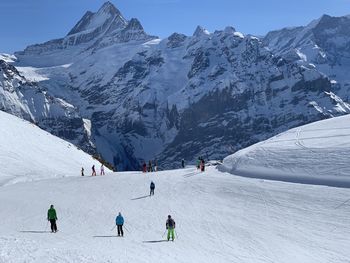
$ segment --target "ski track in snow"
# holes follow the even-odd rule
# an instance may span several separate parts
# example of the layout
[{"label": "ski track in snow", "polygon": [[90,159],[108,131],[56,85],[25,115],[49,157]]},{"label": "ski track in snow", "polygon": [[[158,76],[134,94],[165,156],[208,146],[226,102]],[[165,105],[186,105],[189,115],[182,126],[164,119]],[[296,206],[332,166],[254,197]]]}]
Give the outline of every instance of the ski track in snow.
[{"label": "ski track in snow", "polygon": [[[140,172],[126,172],[94,177],[70,177],[21,183],[0,187],[0,199],[2,200],[0,232],[0,263],[35,262],[191,262],[277,262],[315,262],[319,263],[340,262],[350,262],[350,207],[347,203],[350,189],[288,183],[238,177],[223,173],[213,167],[209,167],[204,174],[193,168],[144,174]],[[48,233],[49,227],[46,222],[46,213],[51,202],[55,205],[58,215],[58,234]],[[164,242],[165,221],[168,214],[173,216],[177,225],[175,242]],[[123,213],[125,220],[125,238],[115,238],[114,219],[119,210]],[[155,196],[148,197],[150,180],[156,183]]]}]

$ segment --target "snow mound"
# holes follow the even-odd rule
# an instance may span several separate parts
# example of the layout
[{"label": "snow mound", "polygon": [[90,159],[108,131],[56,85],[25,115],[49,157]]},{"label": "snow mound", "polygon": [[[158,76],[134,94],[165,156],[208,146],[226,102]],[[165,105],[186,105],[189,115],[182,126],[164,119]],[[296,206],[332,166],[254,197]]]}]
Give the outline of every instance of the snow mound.
[{"label": "snow mound", "polygon": [[237,175],[251,177],[302,183],[318,184],[341,187],[350,187],[350,168],[349,164],[350,148],[350,115],[344,116],[316,122],[289,130],[260,143],[251,146],[225,158],[221,169]]},{"label": "snow mound", "polygon": [[76,176],[80,176],[80,171],[83,166],[86,173],[90,173],[90,168],[94,163],[98,171],[100,166],[99,162],[92,158],[92,157],[71,144],[42,130],[33,124],[1,111],[0,112],[0,161],[1,165],[0,174],[0,185],[5,185],[21,182],[57,177]]}]

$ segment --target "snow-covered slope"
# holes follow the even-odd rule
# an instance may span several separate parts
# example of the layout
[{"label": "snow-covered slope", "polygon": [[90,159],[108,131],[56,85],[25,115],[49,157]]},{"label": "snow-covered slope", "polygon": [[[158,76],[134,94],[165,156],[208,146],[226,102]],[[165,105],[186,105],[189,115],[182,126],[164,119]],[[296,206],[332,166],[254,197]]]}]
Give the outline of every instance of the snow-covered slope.
[{"label": "snow-covered slope", "polygon": [[[0,212],[0,263],[54,263],[58,262],[81,263],[131,262],[146,263],[164,262],[169,263],[186,263],[191,262],[214,263],[293,263],[297,262],[318,263],[349,263],[350,252],[349,203],[349,190],[322,186],[301,185],[238,177],[209,168],[204,174],[191,168],[187,169],[161,172],[155,174],[144,174],[137,172],[111,174],[103,177],[87,178],[73,177],[18,184],[0,188],[1,207]],[[46,213],[50,204],[54,204],[58,214],[58,233],[54,234],[47,232]],[[164,242],[165,221],[168,214],[172,215],[176,222],[176,230],[177,236],[174,242]],[[116,214],[120,211],[124,214],[125,222],[125,238],[117,238],[113,228]],[[155,196],[151,198],[147,196],[151,179],[156,183]]]},{"label": "snow-covered slope", "polygon": [[[159,262],[180,263],[195,262],[210,263],[214,262],[267,263],[273,262],[286,263],[304,262],[313,263],[348,263],[350,240],[349,215],[349,189],[301,184],[295,184],[234,176],[209,166],[204,173],[190,167],[185,169],[144,174],[140,172],[109,173],[105,176],[89,177],[79,175],[81,166],[85,167],[88,175],[92,164],[99,165],[95,160],[72,145],[45,132],[30,123],[0,111],[0,198],[1,202],[0,217],[0,263],[53,263],[59,262],[80,263],[131,262],[150,263]],[[49,204],[54,204],[57,211],[59,232],[55,234],[50,233],[46,217]],[[165,221],[169,213],[176,221],[176,237],[174,242],[165,242]],[[117,238],[114,227],[115,217],[120,210],[125,217],[124,238]],[[156,183],[155,196],[149,197],[149,185],[152,179]],[[327,142],[332,135],[325,132],[321,143]],[[333,125],[337,130],[346,129],[345,125]],[[338,144],[327,143],[335,148]],[[328,161],[322,154],[322,160]]]},{"label": "snow-covered slope", "polygon": [[224,159],[224,163],[223,170],[227,170],[234,174],[243,176],[263,178],[314,184],[323,184],[344,187],[350,187],[350,167],[349,163],[350,149],[350,115],[334,118],[317,122],[289,130],[269,139],[242,150]]},{"label": "snow-covered slope", "polygon": [[33,124],[1,111],[0,112],[0,161],[1,165],[0,174],[0,185],[42,179],[46,179],[55,177],[80,176],[80,171],[83,166],[87,174],[90,174],[90,169],[94,163],[97,171],[100,166],[99,162],[94,159],[89,155],[78,149],[73,145],[42,130]]}]

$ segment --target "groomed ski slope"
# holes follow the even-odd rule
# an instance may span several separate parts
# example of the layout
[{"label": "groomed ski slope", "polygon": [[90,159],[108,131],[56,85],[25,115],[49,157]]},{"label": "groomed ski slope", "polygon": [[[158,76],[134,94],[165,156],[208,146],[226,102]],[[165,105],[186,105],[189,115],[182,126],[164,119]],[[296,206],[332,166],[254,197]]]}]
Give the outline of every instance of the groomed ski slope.
[{"label": "groomed ski slope", "polygon": [[[304,184],[299,184],[240,177],[209,167],[203,174],[192,168],[144,174],[140,172],[109,173],[105,176],[79,177],[81,166],[85,166],[87,175],[93,162],[99,168],[98,163],[89,156],[68,143],[49,134],[29,123],[7,114],[0,112],[0,159],[1,163],[0,176],[0,263],[107,262],[136,262],[147,263],[164,262],[185,263],[189,262],[286,263],[304,262],[311,263],[350,263],[350,189]],[[172,215],[177,225],[175,242],[164,242],[165,221],[168,214]],[[51,234],[46,220],[47,210],[50,204],[54,204],[58,214],[58,233]],[[121,210],[125,219],[125,238],[118,238],[113,229],[116,215]],[[150,180],[156,183],[155,196],[148,197]]]},{"label": "groomed ski slope", "polygon": [[316,122],[289,130],[269,139],[242,150],[224,159],[224,164],[221,168],[222,171],[228,171],[234,174],[249,177],[313,184],[325,185],[350,188],[350,115],[338,117]]},{"label": "groomed ski slope", "polygon": [[[35,262],[136,262],[153,263],[157,262],[182,263],[195,262],[280,263],[311,262],[324,263],[343,263],[350,262],[350,193],[348,189],[331,187],[306,185],[232,176],[210,167],[204,174],[200,173],[194,168],[143,174],[139,172],[124,172],[95,177],[70,177],[22,183],[0,187],[1,208],[0,213],[0,263]],[[177,239],[173,242],[162,242],[167,214],[172,215],[176,222]],[[46,213],[50,204],[54,204],[57,210],[59,232],[55,234],[47,232]],[[120,210],[124,214],[126,230],[124,238],[115,237],[115,230],[111,231],[116,215]],[[152,179],[156,183],[155,196],[148,198],[149,184]]]},{"label": "groomed ski slope", "polygon": [[[90,175],[92,165],[95,164],[97,173],[100,168],[100,163],[84,152],[80,150],[71,144],[42,130],[33,124],[1,111],[0,112],[0,162],[1,166],[0,173],[0,186],[6,184],[11,184],[23,181],[29,181],[43,179],[80,175],[81,168],[84,167],[85,173]],[[110,170],[104,169],[108,172]]]}]

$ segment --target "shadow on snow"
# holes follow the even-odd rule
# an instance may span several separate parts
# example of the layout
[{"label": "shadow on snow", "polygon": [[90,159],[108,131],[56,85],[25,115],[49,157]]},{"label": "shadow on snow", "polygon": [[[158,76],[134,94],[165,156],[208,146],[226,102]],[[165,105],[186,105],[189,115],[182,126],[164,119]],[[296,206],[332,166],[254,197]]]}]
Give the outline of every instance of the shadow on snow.
[{"label": "shadow on snow", "polygon": [[143,243],[156,243],[165,242],[169,242],[166,240],[152,240],[150,241],[143,241]]},{"label": "shadow on snow", "polygon": [[22,230],[24,231],[20,231],[18,232],[25,233],[34,233],[38,234],[45,233],[51,233],[51,231],[41,231],[37,230],[39,231],[33,230]]},{"label": "shadow on snow", "polygon": [[136,200],[143,199],[149,197],[150,197],[150,195],[146,195],[144,196],[143,196],[131,199],[132,200]]}]

